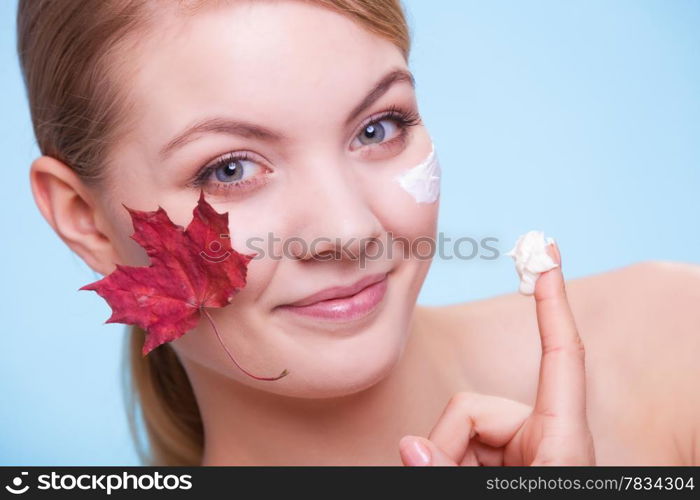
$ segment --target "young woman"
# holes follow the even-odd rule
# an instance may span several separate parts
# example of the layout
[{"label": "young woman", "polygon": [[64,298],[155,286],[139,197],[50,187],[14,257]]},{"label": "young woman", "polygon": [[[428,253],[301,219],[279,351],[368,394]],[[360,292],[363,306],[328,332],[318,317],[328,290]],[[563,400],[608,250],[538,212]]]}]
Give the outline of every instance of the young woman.
[{"label": "young woman", "polygon": [[[700,464],[699,420],[700,271],[691,265],[647,262],[564,284],[562,265],[540,275],[533,298],[514,294],[440,308],[415,305],[431,261],[403,253],[412,241],[435,237],[439,199],[419,198],[395,179],[430,157],[434,144],[421,122],[408,61],[410,40],[401,5],[393,0],[172,1],[150,0],[61,1],[19,0],[19,51],[41,156],[31,165],[31,184],[38,208],[60,238],[94,270],[108,276],[117,265],[149,266],[147,254],[131,237],[134,230],[127,208],[152,211],[161,205],[175,223],[188,226],[201,189],[217,212],[228,212],[232,247],[245,254],[252,239],[282,258],[269,255],[249,263],[247,283],[228,306],[210,310],[227,346],[247,370],[260,376],[288,375],[274,382],[252,379],[232,364],[207,322],[142,357],[144,332],[134,327],[129,335],[133,382],[150,440],[152,464],[362,465],[611,465]],[[559,248],[551,245],[546,251],[561,265]],[[376,250],[392,234],[391,252]],[[310,244],[306,247],[282,244],[291,238]]]}]

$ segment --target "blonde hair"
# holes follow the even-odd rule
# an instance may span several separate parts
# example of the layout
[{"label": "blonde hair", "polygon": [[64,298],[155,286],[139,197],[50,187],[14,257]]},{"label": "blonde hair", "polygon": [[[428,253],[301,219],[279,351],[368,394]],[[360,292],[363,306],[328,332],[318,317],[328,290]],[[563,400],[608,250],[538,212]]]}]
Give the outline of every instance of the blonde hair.
[{"label": "blonde hair", "polygon": [[[105,178],[110,156],[110,147],[128,125],[131,110],[125,89],[111,79],[118,74],[123,80],[126,69],[119,55],[134,45],[136,39],[131,35],[147,28],[157,10],[154,0],[19,0],[17,19],[17,48],[29,103],[34,132],[41,154],[58,159],[71,168],[88,186],[99,186]],[[204,441],[203,425],[195,397],[185,370],[169,344],[162,345],[145,356],[140,355],[146,332],[135,326],[129,328],[125,346],[125,360],[131,369],[125,369],[125,393],[130,426],[140,458],[148,465],[201,465]],[[369,31],[394,43],[408,62],[410,49],[410,33],[400,0],[299,0],[325,7],[347,16]],[[220,0],[180,0],[178,5],[194,13],[199,6]],[[138,417],[143,419],[150,449],[148,453],[143,450],[138,432]]]}]

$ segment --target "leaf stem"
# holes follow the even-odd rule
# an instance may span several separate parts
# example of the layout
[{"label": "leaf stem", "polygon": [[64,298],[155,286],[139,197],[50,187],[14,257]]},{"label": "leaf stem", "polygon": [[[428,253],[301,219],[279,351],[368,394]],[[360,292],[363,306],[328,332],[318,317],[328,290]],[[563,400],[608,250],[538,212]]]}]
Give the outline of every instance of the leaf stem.
[{"label": "leaf stem", "polygon": [[287,369],[283,370],[277,377],[271,378],[258,377],[258,376],[252,374],[240,366],[225,344],[210,314],[204,307],[199,307],[200,311],[207,318],[215,333],[220,343],[231,360],[237,367],[247,375],[257,380],[266,381],[273,381],[278,380],[285,376],[289,373]]}]

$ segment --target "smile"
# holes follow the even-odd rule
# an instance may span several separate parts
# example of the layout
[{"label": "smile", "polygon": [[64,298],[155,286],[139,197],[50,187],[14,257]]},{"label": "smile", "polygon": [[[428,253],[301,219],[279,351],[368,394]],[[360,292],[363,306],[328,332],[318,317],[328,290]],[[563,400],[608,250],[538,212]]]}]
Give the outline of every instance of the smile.
[{"label": "smile", "polygon": [[[374,311],[384,298],[388,285],[388,274],[384,274],[380,280],[375,280],[352,294],[345,296],[313,301],[314,296],[301,302],[306,302],[301,305],[290,304],[278,306],[280,310],[298,315],[324,320],[342,322],[358,320],[368,315]],[[315,295],[334,293],[331,291],[325,291]]]}]

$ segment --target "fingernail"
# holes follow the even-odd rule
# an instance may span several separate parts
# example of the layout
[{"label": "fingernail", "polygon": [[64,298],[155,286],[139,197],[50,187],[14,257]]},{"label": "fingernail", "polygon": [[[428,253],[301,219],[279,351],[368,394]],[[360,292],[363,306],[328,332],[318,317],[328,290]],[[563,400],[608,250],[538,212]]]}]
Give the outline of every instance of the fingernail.
[{"label": "fingernail", "polygon": [[561,255],[559,251],[558,245],[554,239],[554,238],[550,237],[549,240],[549,244],[553,250],[554,256],[553,258],[556,263],[560,266],[561,266]]},{"label": "fingernail", "polygon": [[410,465],[415,466],[425,466],[430,465],[431,459],[431,454],[428,448],[417,439],[412,439],[408,446],[406,448],[406,458]]}]

